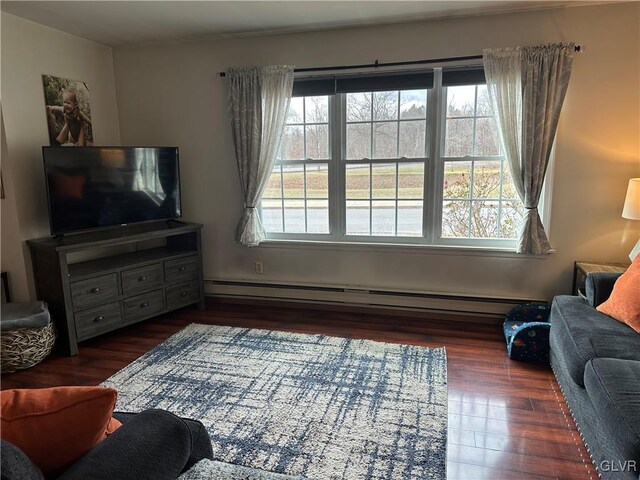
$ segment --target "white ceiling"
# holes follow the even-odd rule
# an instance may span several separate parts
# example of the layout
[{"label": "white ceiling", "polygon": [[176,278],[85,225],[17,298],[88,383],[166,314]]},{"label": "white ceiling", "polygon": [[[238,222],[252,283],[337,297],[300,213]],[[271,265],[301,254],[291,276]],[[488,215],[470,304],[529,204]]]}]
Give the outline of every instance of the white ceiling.
[{"label": "white ceiling", "polygon": [[184,41],[204,37],[215,37],[326,29],[343,27],[407,21],[430,18],[517,11],[592,3],[578,0],[552,1],[459,1],[455,0],[445,1],[260,1],[3,1],[0,5],[2,11],[84,38],[106,45],[118,46],[162,42]]}]

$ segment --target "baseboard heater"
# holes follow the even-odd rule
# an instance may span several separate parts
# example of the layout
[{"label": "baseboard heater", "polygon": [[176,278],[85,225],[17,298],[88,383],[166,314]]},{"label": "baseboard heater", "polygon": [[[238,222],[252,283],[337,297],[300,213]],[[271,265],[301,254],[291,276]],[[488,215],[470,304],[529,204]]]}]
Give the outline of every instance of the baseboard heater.
[{"label": "baseboard heater", "polygon": [[205,294],[217,297],[233,297],[251,299],[265,299],[285,301],[356,305],[383,308],[432,311],[443,313],[461,314],[488,317],[501,317],[514,306],[523,303],[542,300],[529,298],[503,298],[484,296],[457,295],[453,294],[354,288],[347,287],[272,283],[262,283],[258,282],[208,279],[205,283]]}]

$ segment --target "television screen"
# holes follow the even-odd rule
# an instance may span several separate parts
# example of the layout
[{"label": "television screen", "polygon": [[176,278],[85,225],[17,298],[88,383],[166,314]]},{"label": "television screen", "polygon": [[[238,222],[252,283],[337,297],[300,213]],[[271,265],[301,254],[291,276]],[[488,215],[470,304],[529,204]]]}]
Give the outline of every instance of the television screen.
[{"label": "television screen", "polygon": [[181,213],[178,149],[174,147],[43,147],[43,153],[47,190],[51,233],[55,235],[82,230],[101,228],[155,220],[179,218]]}]

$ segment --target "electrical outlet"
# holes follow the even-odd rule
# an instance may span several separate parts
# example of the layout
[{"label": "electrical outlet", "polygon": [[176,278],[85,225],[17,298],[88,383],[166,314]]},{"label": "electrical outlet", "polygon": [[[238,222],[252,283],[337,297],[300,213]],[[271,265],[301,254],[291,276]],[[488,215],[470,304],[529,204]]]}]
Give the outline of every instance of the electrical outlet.
[{"label": "electrical outlet", "polygon": [[263,274],[264,272],[264,271],[263,263],[259,261],[256,262],[255,263],[255,270],[257,274]]}]

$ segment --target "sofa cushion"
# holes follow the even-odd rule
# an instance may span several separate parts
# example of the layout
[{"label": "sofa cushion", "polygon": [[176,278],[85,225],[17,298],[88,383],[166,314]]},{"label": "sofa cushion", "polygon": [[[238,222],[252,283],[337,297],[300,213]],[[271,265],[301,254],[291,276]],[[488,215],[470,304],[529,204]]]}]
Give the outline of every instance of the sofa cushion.
[{"label": "sofa cushion", "polygon": [[27,389],[5,390],[0,393],[0,409],[1,437],[14,445],[24,452],[36,466],[40,468],[46,477],[53,477],[57,476],[98,443],[105,439],[107,434],[121,424],[111,418],[117,395],[114,389],[99,387],[56,387],[43,389]]},{"label": "sofa cushion", "polygon": [[613,443],[616,451],[620,453],[620,458],[611,460],[634,460],[640,469],[640,362],[631,360],[596,358],[587,363],[585,370],[585,387],[593,406],[599,417],[599,423],[606,432],[609,443]]},{"label": "sofa cushion", "polygon": [[552,343],[556,356],[563,359],[569,374],[575,383],[584,388],[584,372],[586,363],[593,358],[616,358],[640,361],[640,336],[628,326],[598,312],[579,297],[569,296],[558,296],[554,298],[550,315]]}]

